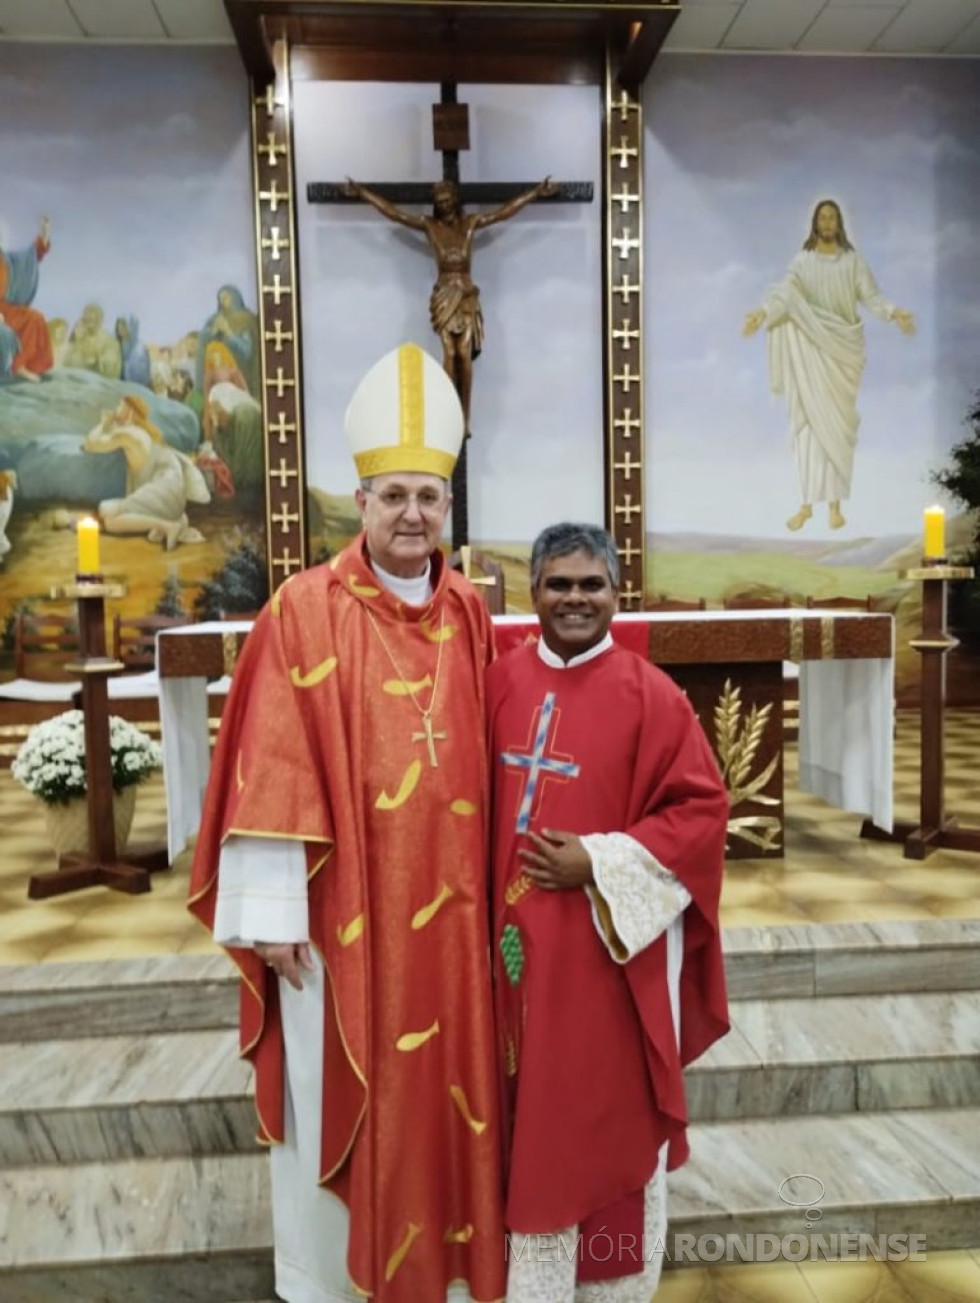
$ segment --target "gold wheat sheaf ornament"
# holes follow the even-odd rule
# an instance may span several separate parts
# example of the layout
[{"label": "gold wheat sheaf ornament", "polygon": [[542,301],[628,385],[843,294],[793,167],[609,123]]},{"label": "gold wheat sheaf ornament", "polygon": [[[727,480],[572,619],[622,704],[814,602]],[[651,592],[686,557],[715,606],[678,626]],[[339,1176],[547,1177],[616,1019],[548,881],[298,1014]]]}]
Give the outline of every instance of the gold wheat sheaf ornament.
[{"label": "gold wheat sheaf ornament", "polygon": [[[754,703],[743,716],[741,688],[733,686],[730,679],[726,679],[722,693],[714,712],[716,747],[723,779],[729,794],[732,810],[746,802],[763,806],[779,806],[779,799],[762,794],[780,762],[778,753],[764,769],[753,777],[752,768],[772,710],[772,702],[761,707]],[[766,851],[779,848],[780,825],[779,817],[772,815],[747,815],[728,819],[728,833]]]}]

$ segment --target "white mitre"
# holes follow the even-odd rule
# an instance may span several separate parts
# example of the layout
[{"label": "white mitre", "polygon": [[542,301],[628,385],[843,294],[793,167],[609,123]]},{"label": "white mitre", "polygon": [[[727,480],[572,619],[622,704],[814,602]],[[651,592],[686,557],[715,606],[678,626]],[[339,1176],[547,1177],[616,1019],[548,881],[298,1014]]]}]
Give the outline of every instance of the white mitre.
[{"label": "white mitre", "polygon": [[345,417],[345,431],[360,479],[391,472],[429,473],[450,480],[464,434],[463,411],[456,389],[440,364],[417,345],[407,342],[383,357],[365,374],[349,403]]}]

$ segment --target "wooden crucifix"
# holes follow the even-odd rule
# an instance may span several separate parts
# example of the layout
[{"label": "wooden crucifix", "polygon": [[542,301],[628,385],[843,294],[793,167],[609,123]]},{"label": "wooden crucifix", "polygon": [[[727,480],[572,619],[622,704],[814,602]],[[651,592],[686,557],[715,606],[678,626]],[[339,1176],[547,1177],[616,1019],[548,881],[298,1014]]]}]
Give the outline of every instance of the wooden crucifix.
[{"label": "wooden crucifix", "polygon": [[[377,183],[370,188],[350,179],[344,183],[309,183],[307,193],[310,203],[366,202],[389,219],[425,234],[437,263],[437,279],[430,298],[430,321],[443,346],[443,364],[459,395],[465,420],[465,436],[453,477],[452,545],[455,550],[469,542],[467,479],[466,467],[473,363],[483,348],[483,324],[478,288],[471,279],[472,240],[476,230],[508,219],[532,201],[590,202],[594,194],[591,182],[556,183],[547,178],[538,184],[512,183],[461,184],[459,178],[459,152],[469,148],[468,105],[458,103],[456,83],[442,83],[440,103],[433,106],[434,148],[442,153],[442,180],[435,183]],[[487,212],[468,214],[463,211],[463,203],[499,205]],[[401,205],[433,205],[432,215],[421,216],[406,211]]]}]

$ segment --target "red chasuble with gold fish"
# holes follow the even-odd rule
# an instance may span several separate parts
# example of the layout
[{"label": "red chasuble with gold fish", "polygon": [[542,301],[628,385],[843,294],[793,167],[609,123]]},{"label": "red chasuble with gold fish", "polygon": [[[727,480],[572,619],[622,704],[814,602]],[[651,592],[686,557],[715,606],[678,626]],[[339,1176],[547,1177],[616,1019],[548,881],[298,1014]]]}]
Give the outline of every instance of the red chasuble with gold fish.
[{"label": "red chasuble with gold fish", "polygon": [[[441,1299],[452,1280],[466,1281],[475,1300],[498,1300],[504,1293],[499,1116],[488,951],[486,858],[487,770],[484,745],[484,668],[492,654],[489,618],[480,596],[437,555],[433,560],[433,596],[425,606],[408,606],[382,587],[368,565],[360,537],[331,564],[300,573],[285,583],[255,623],[234,676],[214,761],[193,870],[192,909],[209,925],[213,920],[220,844],[230,834],[301,840],[306,845],[311,938],[327,970],[321,1178],[350,1208],[349,1273],[357,1288],[386,1303]],[[283,1138],[282,1036],[275,979],[251,951],[233,950],[242,975],[242,1045],[256,1066],[256,1096],[263,1137],[273,1143]]]}]

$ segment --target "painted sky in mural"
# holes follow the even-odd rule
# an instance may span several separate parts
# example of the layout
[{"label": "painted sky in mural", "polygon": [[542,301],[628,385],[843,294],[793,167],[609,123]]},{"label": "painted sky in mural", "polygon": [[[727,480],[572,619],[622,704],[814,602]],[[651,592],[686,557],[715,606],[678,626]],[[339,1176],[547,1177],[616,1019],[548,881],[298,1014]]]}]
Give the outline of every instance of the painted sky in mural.
[{"label": "painted sky in mural", "polygon": [[[867,359],[856,402],[860,419],[846,527],[837,536],[915,534],[923,507],[938,496],[927,475],[964,432],[963,419],[971,394],[980,384],[976,361],[980,319],[980,236],[974,219],[980,199],[980,148],[975,127],[980,71],[975,62],[748,58],[693,59],[679,56],[658,60],[646,94],[648,275],[647,414],[651,508],[647,526],[658,532],[700,532],[787,540],[786,521],[801,503],[786,403],[770,393],[765,328],[748,340],[740,335],[746,313],[760,306],[802,248],[816,201],[830,196],[841,204],[848,234],[888,299],[915,314],[917,333],[911,337],[862,308]],[[800,531],[803,538],[831,538],[825,507]]]}]

